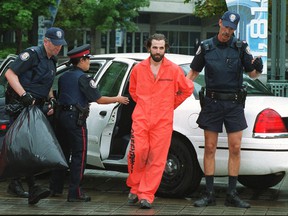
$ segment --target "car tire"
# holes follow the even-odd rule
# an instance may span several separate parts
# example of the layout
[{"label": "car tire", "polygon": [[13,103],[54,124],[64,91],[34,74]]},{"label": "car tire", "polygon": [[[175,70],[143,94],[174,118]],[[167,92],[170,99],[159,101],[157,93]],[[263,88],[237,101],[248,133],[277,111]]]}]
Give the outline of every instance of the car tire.
[{"label": "car tire", "polygon": [[199,187],[200,183],[203,173],[199,165],[195,151],[190,143],[181,139],[177,137],[172,137],[171,144],[168,155],[165,169],[163,175],[162,180],[157,192],[157,196],[168,197],[183,197],[193,192]]},{"label": "car tire", "polygon": [[238,180],[243,186],[248,187],[254,189],[266,189],[274,186],[281,182],[285,175],[285,172],[281,172],[277,173],[264,175],[240,175],[238,176]]}]

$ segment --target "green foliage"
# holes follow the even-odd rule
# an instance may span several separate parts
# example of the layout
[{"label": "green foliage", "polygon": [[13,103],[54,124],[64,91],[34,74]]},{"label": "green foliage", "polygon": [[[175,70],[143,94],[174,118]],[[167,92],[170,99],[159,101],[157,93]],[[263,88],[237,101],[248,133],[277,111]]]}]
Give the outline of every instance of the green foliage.
[{"label": "green foliage", "polygon": [[5,49],[0,49],[0,59],[4,59],[10,54],[16,54],[16,48],[7,48]]},{"label": "green foliage", "polygon": [[[215,15],[222,15],[227,9],[226,1],[224,0],[195,0],[195,10],[193,14],[195,16],[201,18],[211,17]],[[184,0],[184,3],[188,3],[192,1],[191,0]]]},{"label": "green foliage", "polygon": [[0,3],[0,19],[1,21],[5,20],[5,22],[0,22],[0,29],[3,30],[11,30],[20,29],[23,31],[27,30],[31,28],[33,24],[33,20],[37,19],[39,15],[47,15],[49,14],[48,5],[54,5],[56,4],[56,0],[40,0],[28,1],[20,0],[22,1],[16,0],[1,0]]},{"label": "green foliage", "polygon": [[137,10],[141,7],[149,6],[149,0],[86,0],[61,0],[61,3],[59,7],[57,16],[55,21],[55,25],[62,26],[66,29],[75,29],[84,27],[94,29],[101,31],[105,31],[118,28],[125,28],[131,30],[136,29],[135,25],[131,20],[139,14]]}]

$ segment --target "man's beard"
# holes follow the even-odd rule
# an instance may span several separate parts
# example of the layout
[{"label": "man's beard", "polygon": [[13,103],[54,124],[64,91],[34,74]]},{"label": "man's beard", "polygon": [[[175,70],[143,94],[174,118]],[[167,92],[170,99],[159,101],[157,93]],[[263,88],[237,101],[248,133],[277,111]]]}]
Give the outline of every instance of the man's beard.
[{"label": "man's beard", "polygon": [[156,62],[159,62],[163,59],[164,55],[156,54],[154,54],[154,55],[150,53],[151,58]]}]

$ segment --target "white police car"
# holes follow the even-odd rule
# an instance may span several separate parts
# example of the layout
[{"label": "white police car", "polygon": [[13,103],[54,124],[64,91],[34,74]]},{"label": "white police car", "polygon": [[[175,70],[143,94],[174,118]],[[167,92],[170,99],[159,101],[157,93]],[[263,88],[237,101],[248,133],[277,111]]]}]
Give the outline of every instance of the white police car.
[{"label": "white police car", "polygon": [[[102,94],[106,96],[115,96],[119,94],[130,97],[130,105],[121,105],[117,103],[104,105],[93,102],[90,107],[90,114],[87,120],[88,128],[88,151],[87,166],[90,168],[112,170],[127,172],[127,154],[129,149],[131,124],[131,114],[135,105],[128,93],[129,77],[132,67],[140,61],[148,57],[147,53],[130,53],[126,54],[111,54],[95,55],[90,59],[91,67],[89,73],[95,78],[96,84]],[[244,130],[241,149],[241,166],[238,180],[243,185],[253,188],[262,189],[274,186],[282,180],[288,170],[288,111],[287,107],[288,98],[274,96],[265,85],[258,80],[253,80],[244,74],[244,78],[248,91],[248,96],[246,100],[245,112],[248,124],[248,128]],[[164,174],[157,194],[162,196],[179,197],[193,193],[198,187],[203,176],[204,137],[203,132],[196,123],[200,108],[198,93],[204,82],[203,75],[200,75],[196,81],[194,93],[188,98],[175,110],[174,121],[174,129],[169,153]],[[219,135],[216,157],[216,163],[215,176],[227,176],[228,153],[227,136],[225,131]],[[182,67],[186,74],[189,70],[193,57],[188,55],[166,54],[166,57]],[[69,68],[63,64],[58,66],[58,74],[53,87],[57,93],[57,77]],[[0,76],[4,76],[2,70]]]}]

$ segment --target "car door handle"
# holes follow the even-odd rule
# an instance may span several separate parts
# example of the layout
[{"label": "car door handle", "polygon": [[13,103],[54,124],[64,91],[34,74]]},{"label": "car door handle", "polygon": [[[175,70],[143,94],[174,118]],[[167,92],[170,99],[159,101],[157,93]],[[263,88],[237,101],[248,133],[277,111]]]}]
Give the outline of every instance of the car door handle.
[{"label": "car door handle", "polygon": [[107,112],[108,111],[100,111],[99,115],[100,114],[102,116],[106,116]]}]

